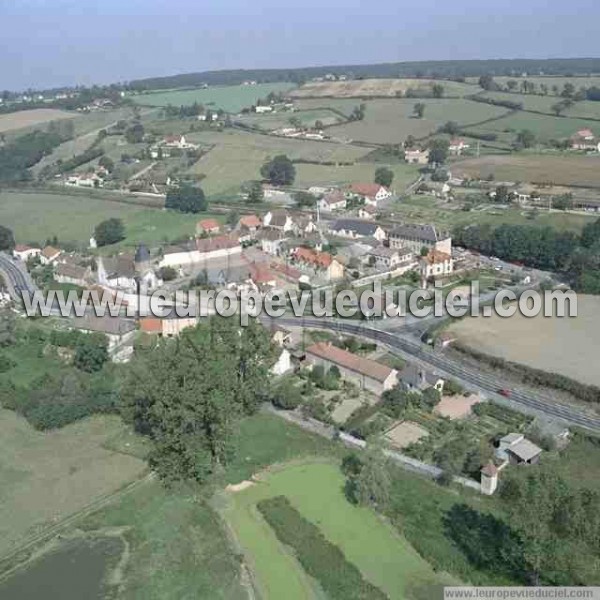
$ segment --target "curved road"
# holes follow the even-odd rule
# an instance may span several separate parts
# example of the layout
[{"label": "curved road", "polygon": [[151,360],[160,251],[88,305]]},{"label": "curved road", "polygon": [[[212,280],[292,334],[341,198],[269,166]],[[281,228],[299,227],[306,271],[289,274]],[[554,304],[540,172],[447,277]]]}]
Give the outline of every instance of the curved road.
[{"label": "curved road", "polygon": [[384,344],[413,361],[464,383],[469,387],[485,393],[490,399],[528,413],[540,414],[600,433],[600,417],[589,416],[579,410],[557,402],[548,396],[522,389],[512,388],[509,400],[498,393],[498,390],[506,387],[506,383],[496,377],[468,367],[434,350],[429,346],[398,334],[374,329],[369,327],[338,321],[328,321],[321,319],[282,318],[275,321],[288,326],[301,326],[318,329],[326,329],[338,332],[360,336]]},{"label": "curved road", "polygon": [[20,302],[22,299],[21,291],[25,291],[32,293],[37,289],[29,275],[19,262],[5,253],[0,253],[0,272],[3,276],[9,292],[13,299]]}]

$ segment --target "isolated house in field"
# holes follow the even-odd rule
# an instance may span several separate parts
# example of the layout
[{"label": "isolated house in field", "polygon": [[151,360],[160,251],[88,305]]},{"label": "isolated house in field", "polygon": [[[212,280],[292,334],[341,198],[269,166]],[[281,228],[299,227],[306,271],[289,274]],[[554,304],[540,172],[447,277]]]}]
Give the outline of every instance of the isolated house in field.
[{"label": "isolated house in field", "polygon": [[420,392],[430,387],[435,388],[438,392],[443,393],[444,381],[438,374],[427,370],[415,364],[411,363],[405,366],[398,374],[399,381],[407,390]]},{"label": "isolated house in field", "polygon": [[350,186],[349,195],[363,199],[366,205],[370,205],[377,206],[378,202],[386,199],[392,196],[392,193],[384,186],[374,183],[355,183]]},{"label": "isolated house in field", "polygon": [[312,365],[321,365],[328,371],[334,364],[339,370],[342,376],[374,394],[379,395],[395,386],[397,382],[397,371],[387,366],[372,360],[364,358],[337,347],[328,342],[322,342],[313,345],[306,349],[306,359]]},{"label": "isolated house in field", "polygon": [[600,139],[595,136],[592,130],[588,129],[584,129],[577,132],[570,140],[572,150],[591,151],[600,152]]},{"label": "isolated house in field", "polygon": [[457,156],[461,155],[463,151],[470,148],[470,146],[466,140],[462,138],[452,138],[449,143],[449,150],[450,154]]},{"label": "isolated house in field", "polygon": [[523,434],[517,433],[510,433],[499,440],[498,447],[496,450],[496,456],[499,460],[506,461],[514,465],[529,464],[527,465],[538,464],[542,449],[526,438]]},{"label": "isolated house in field", "polygon": [[196,145],[188,142],[184,135],[171,135],[164,138],[163,143],[165,147],[170,148],[185,149],[196,148]]},{"label": "isolated house in field", "polygon": [[345,209],[347,204],[347,200],[344,194],[339,190],[335,190],[323,196],[318,202],[318,206],[321,211],[326,212],[332,212],[337,210],[341,210]]},{"label": "isolated house in field", "polygon": [[46,265],[53,264],[51,263],[55,262],[62,253],[60,249],[55,248],[51,246],[46,246],[39,255],[41,264]]},{"label": "isolated house in field", "polygon": [[452,241],[449,235],[437,229],[434,225],[412,224],[404,224],[391,230],[389,234],[389,244],[391,248],[410,247],[416,254],[420,254],[422,248],[434,249],[451,255],[452,248]]},{"label": "isolated house in field", "polygon": [[454,262],[451,255],[437,250],[432,249],[424,256],[420,258],[419,263],[421,274],[421,278],[424,280],[437,277],[442,277],[450,274],[453,272]]},{"label": "isolated house in field", "polygon": [[429,150],[413,149],[407,149],[404,153],[404,157],[406,162],[410,164],[415,164],[424,165],[428,164],[429,160]]},{"label": "isolated house in field", "polygon": [[13,251],[13,256],[25,262],[31,258],[40,255],[41,249],[36,247],[32,247],[27,245],[21,244],[17,244]]},{"label": "isolated house in field", "polygon": [[197,222],[196,227],[196,235],[209,235],[218,234],[221,229],[220,223],[214,219],[204,219]]},{"label": "isolated house in field", "polygon": [[381,242],[386,239],[386,232],[378,224],[361,220],[351,219],[339,219],[329,225],[329,229],[332,234],[345,238],[354,239],[364,237],[372,237]]}]

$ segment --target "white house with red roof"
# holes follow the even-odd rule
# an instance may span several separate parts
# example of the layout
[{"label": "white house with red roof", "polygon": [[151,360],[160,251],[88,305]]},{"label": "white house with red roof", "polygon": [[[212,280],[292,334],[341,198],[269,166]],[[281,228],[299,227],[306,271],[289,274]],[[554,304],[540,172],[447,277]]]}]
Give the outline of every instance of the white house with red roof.
[{"label": "white house with red roof", "polygon": [[184,135],[170,135],[165,137],[163,141],[163,145],[169,148],[185,149],[189,149],[196,148],[196,145],[187,141]]},{"label": "white house with red roof", "polygon": [[62,251],[58,249],[51,246],[47,246],[40,252],[40,261],[43,265],[47,265],[51,264],[61,255]]},{"label": "white house with red roof", "polygon": [[431,249],[427,254],[420,259],[419,264],[420,264],[421,276],[423,280],[451,274],[454,268],[454,263],[451,254],[439,251],[440,250]]},{"label": "white house with red roof", "polygon": [[571,147],[573,150],[588,151],[595,151],[600,152],[600,140],[594,134],[592,130],[586,128],[579,131],[571,137]]},{"label": "white house with red roof", "polygon": [[449,143],[449,152],[453,155],[457,156],[461,155],[463,151],[470,148],[470,144],[467,143],[465,139],[461,138],[452,138]]},{"label": "white house with red roof", "polygon": [[13,251],[13,256],[25,262],[31,258],[40,255],[41,249],[36,247],[32,247],[27,245],[21,244],[17,244]]},{"label": "white house with red roof", "polygon": [[351,196],[363,198],[366,204],[376,206],[379,201],[386,199],[392,196],[392,194],[386,187],[376,183],[355,183],[351,185],[349,192]]},{"label": "white house with red roof", "polygon": [[298,247],[293,251],[292,256],[296,263],[314,271],[318,275],[322,276],[325,280],[330,281],[338,280],[344,278],[344,266],[339,262],[330,254],[326,252],[319,252],[310,248]]},{"label": "white house with red roof", "polygon": [[221,231],[221,226],[219,222],[214,219],[210,218],[198,221],[196,225],[196,235],[211,234],[217,234]]}]

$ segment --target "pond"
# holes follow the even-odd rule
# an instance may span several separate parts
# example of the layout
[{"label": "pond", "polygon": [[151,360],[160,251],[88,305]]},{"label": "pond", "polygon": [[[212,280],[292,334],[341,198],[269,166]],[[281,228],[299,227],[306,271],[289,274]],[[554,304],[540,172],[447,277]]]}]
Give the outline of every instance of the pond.
[{"label": "pond", "polygon": [[56,548],[44,554],[6,580],[0,583],[0,599],[5,600],[102,600],[108,597],[111,590],[106,581],[110,571],[118,562],[124,550],[124,542],[121,537],[107,537],[87,538],[65,541]]}]

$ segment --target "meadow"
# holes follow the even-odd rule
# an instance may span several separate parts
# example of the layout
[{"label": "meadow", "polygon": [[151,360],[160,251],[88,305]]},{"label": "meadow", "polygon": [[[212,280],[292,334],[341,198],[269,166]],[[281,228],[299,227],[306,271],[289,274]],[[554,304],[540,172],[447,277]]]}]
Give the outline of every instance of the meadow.
[{"label": "meadow", "polygon": [[[579,76],[575,77],[555,76],[532,76],[516,77],[500,76],[493,79],[501,85],[506,85],[507,81],[514,80],[519,84],[523,81],[527,81],[536,84],[536,86],[545,85],[551,90],[553,85],[557,85],[561,91],[565,83],[572,83],[576,89],[583,87],[600,86],[600,76]],[[467,78],[467,81],[476,83],[479,78]]]},{"label": "meadow", "polygon": [[12,411],[0,409],[0,557],[9,551],[25,537],[38,533],[44,528],[83,509],[93,501],[120,488],[129,482],[142,476],[146,469],[146,464],[138,458],[109,449],[105,446],[113,437],[121,434],[126,427],[118,417],[94,417],[51,432],[37,432],[21,417]]},{"label": "meadow", "polygon": [[271,131],[282,128],[291,127],[290,120],[298,120],[303,127],[314,128],[316,121],[320,121],[325,126],[336,124],[343,121],[342,117],[331,110],[327,108],[314,108],[316,109],[296,110],[293,112],[280,112],[268,114],[253,114],[243,115],[236,118],[236,122],[242,123],[246,125],[259,128],[265,131]]},{"label": "meadow", "polygon": [[453,164],[452,171],[458,176],[465,174],[474,177],[485,178],[492,174],[497,181],[524,181],[544,183],[553,183],[559,185],[577,185],[587,187],[600,187],[600,156],[578,156],[570,154],[558,154],[538,155],[526,153],[498,156],[487,156],[462,160]]},{"label": "meadow", "polygon": [[164,107],[170,105],[174,106],[189,105],[196,103],[215,110],[221,109],[227,112],[236,113],[255,104],[257,100],[266,98],[269,93],[286,92],[295,86],[289,83],[270,83],[266,84],[215,87],[149,92],[135,95],[130,97],[137,104],[145,106]]},{"label": "meadow", "polygon": [[127,238],[120,244],[124,246],[133,246],[139,243],[157,244],[182,238],[193,234],[197,220],[204,217],[212,217],[222,221],[223,216],[206,213],[199,215],[189,215],[110,200],[98,194],[94,196],[47,193],[1,191],[0,196],[0,222],[13,230],[18,243],[32,243],[43,244],[46,240],[56,235],[61,243],[72,243],[86,248],[96,225],[103,220],[114,217],[121,218],[125,224]]},{"label": "meadow", "polygon": [[391,598],[408,599],[426,596],[427,592],[445,581],[449,584],[449,577],[437,574],[415,551],[405,539],[385,523],[372,510],[351,505],[343,494],[344,478],[338,465],[326,462],[307,462],[280,467],[262,476],[260,483],[240,492],[232,493],[229,506],[224,512],[244,550],[257,580],[259,589],[266,598],[285,597],[289,599],[323,597],[317,582],[309,579],[296,560],[280,543],[273,532],[256,510],[255,506],[260,500],[275,496],[285,496],[296,510],[307,520],[317,525],[326,539],[340,549],[347,560],[359,569],[364,578]]},{"label": "meadow", "polygon": [[353,162],[367,154],[367,149],[332,143],[281,138],[232,130],[228,130],[221,132],[197,132],[188,135],[192,142],[214,147],[197,161],[190,170],[192,173],[205,175],[201,185],[209,195],[220,194],[234,194],[238,192],[240,185],[246,181],[260,179],[260,168],[266,160],[280,154],[285,154],[293,160],[299,159],[328,162]]},{"label": "meadow", "polygon": [[[363,120],[328,128],[327,134],[339,138],[381,144],[400,144],[410,135],[421,138],[431,135],[442,125],[448,121],[454,121],[466,127],[473,123],[478,123],[485,120],[499,117],[508,111],[503,108],[464,100],[442,99],[438,100],[430,99],[421,100],[413,99],[397,99],[393,100],[377,100],[367,101],[365,116]],[[420,119],[413,116],[414,105],[418,102],[425,104],[424,118]]]}]

